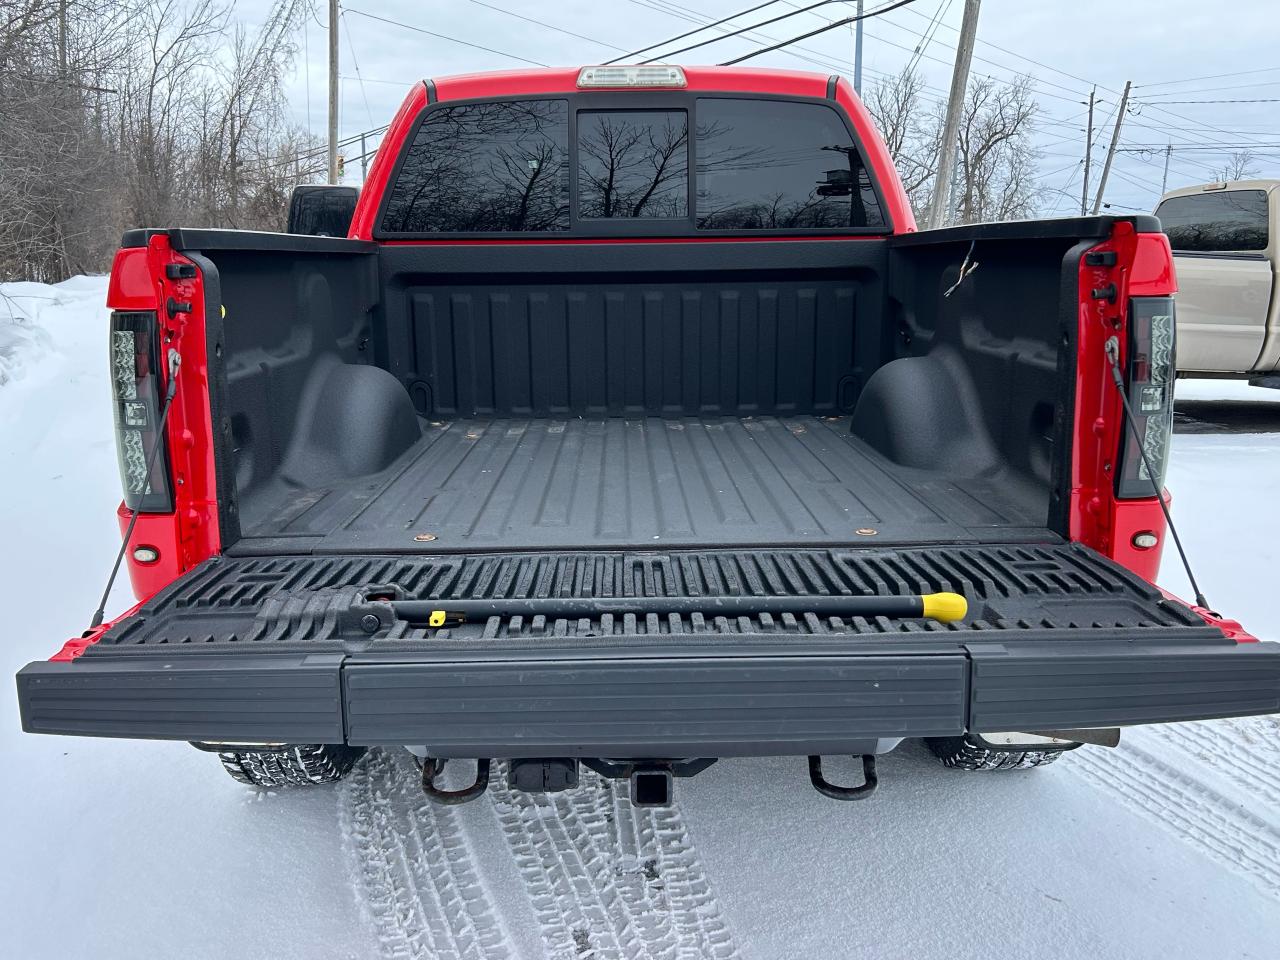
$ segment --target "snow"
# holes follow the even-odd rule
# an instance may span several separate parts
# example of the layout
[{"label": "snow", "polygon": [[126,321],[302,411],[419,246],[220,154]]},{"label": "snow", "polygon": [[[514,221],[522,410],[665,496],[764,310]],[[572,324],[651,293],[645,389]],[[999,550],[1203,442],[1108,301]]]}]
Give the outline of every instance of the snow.
[{"label": "snow", "polygon": [[1206,401],[1280,403],[1280,389],[1256,387],[1243,380],[1187,379],[1177,381],[1175,388],[1176,401]]},{"label": "snow", "polygon": [[[859,804],[837,804],[810,790],[800,758],[724,762],[677,786],[678,805],[670,811],[635,810],[612,784],[586,774],[582,791],[545,798],[511,794],[496,784],[485,801],[458,808],[432,807],[421,798],[407,757],[375,753],[342,787],[268,794],[250,791],[221,774],[214,759],[183,744],[27,736],[20,732],[10,681],[0,711],[4,788],[0,792],[0,957],[364,958],[633,956],[808,957],[1276,957],[1280,940],[1280,720],[1261,718],[1128,730],[1119,750],[1083,749],[1044,769],[986,777],[947,772],[913,744],[881,760],[881,791]],[[57,286],[0,284],[0,464],[6,507],[0,514],[0,606],[8,615],[0,672],[8,676],[82,630],[118,543],[114,515],[118,494],[105,362],[105,279],[79,278]],[[1169,481],[1184,539],[1208,599],[1262,637],[1280,639],[1273,603],[1280,482],[1280,433],[1178,433]],[[1179,383],[1180,400],[1275,403],[1280,394],[1235,383]],[[1189,591],[1171,550],[1160,579],[1177,594]],[[832,758],[825,765],[830,778],[857,779],[853,763]],[[121,611],[132,599],[118,587],[108,608]]]}]

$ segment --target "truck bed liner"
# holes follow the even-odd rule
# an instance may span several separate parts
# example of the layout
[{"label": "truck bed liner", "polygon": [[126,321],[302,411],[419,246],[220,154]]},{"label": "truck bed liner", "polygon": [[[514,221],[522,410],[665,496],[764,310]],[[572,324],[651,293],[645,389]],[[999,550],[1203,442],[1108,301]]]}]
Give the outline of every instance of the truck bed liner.
[{"label": "truck bed liner", "polygon": [[1028,483],[1009,471],[973,479],[895,465],[850,433],[848,417],[461,420],[425,424],[423,440],[381,475],[305,490],[277,480],[245,498],[242,511],[243,539],[228,552],[244,555],[310,552],[363,553],[557,548],[702,547],[778,544],[829,545],[872,536],[876,542],[1011,542],[1046,539],[1044,509]]}]

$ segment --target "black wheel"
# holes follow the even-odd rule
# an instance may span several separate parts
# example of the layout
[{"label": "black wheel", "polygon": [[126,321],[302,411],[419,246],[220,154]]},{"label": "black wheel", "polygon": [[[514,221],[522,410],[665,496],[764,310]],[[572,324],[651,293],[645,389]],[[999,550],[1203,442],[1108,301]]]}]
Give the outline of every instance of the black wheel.
[{"label": "black wheel", "polygon": [[1030,751],[1002,751],[990,749],[967,736],[942,738],[926,738],[926,744],[943,765],[955,769],[974,771],[985,771],[1025,769],[1043,766],[1056,761],[1069,747]]},{"label": "black wheel", "polygon": [[224,768],[232,778],[243,784],[258,787],[306,786],[336,782],[346,775],[363,752],[363,748],[335,745],[316,744],[312,745],[294,745],[275,750],[220,752],[218,756]]}]

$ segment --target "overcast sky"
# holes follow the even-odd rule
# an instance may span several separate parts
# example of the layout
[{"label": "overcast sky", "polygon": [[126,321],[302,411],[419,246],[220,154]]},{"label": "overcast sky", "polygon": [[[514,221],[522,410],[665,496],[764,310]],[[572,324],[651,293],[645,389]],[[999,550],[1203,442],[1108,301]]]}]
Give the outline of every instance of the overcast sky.
[{"label": "overcast sky", "polygon": [[[1042,113],[1038,133],[1042,182],[1057,191],[1045,212],[1064,214],[1079,210],[1086,101],[1094,83],[1099,96],[1094,183],[1110,138],[1110,126],[1125,80],[1134,81],[1133,105],[1122,132],[1121,146],[1159,145],[1159,151],[1120,154],[1105,199],[1123,209],[1151,210],[1161,190],[1165,143],[1173,142],[1168,188],[1208,181],[1233,148],[1254,142],[1261,175],[1280,176],[1280,48],[1274,4],[1258,0],[983,0],[973,72],[1007,80],[1024,71],[1034,77]],[[604,61],[753,6],[760,0],[569,0],[535,3],[523,0],[344,0],[341,20],[341,133],[345,136],[386,124],[412,81],[425,77],[544,64],[576,66]],[[930,99],[946,97],[964,0],[920,0],[864,24],[864,87],[904,67],[939,11],[942,18],[919,59]],[[308,23],[289,95],[298,121],[322,136],[325,130],[327,1],[315,0],[319,14]],[[855,3],[835,2],[756,31],[671,58],[679,63],[715,63],[851,15]],[[750,61],[754,64],[853,75],[853,34],[847,26]],[[736,29],[809,4],[813,0],[780,0],[723,28]],[[261,17],[262,0],[240,0],[237,16],[249,24]],[[714,36],[710,30],[661,51]],[[865,0],[868,11],[888,0]]]}]

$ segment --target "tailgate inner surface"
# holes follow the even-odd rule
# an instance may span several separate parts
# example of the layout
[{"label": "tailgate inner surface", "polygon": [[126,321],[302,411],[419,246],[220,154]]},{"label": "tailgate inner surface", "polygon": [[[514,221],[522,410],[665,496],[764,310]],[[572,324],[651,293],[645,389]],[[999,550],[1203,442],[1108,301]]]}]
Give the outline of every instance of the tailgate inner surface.
[{"label": "tailgate inner surface", "polygon": [[[1225,640],[1220,632],[1134,574],[1077,543],[805,550],[603,552],[375,557],[224,557],[211,560],[162,591],[85,651],[84,658],[171,653],[175,650],[251,649],[404,653],[431,648],[479,649],[493,642],[537,647],[557,638],[624,638],[642,635],[678,646],[699,640],[806,637],[846,641],[855,638],[956,645],[987,633],[995,640],[1028,638],[1122,640],[1151,636]],[[949,626],[928,620],[778,613],[728,617],[708,613],[604,615],[574,619],[504,615],[438,629],[413,626],[390,615],[391,606],[379,598],[430,599],[565,597],[626,598],[907,594],[939,591],[962,592],[969,600],[969,617]],[[365,616],[378,616],[379,627],[370,634]]]}]

